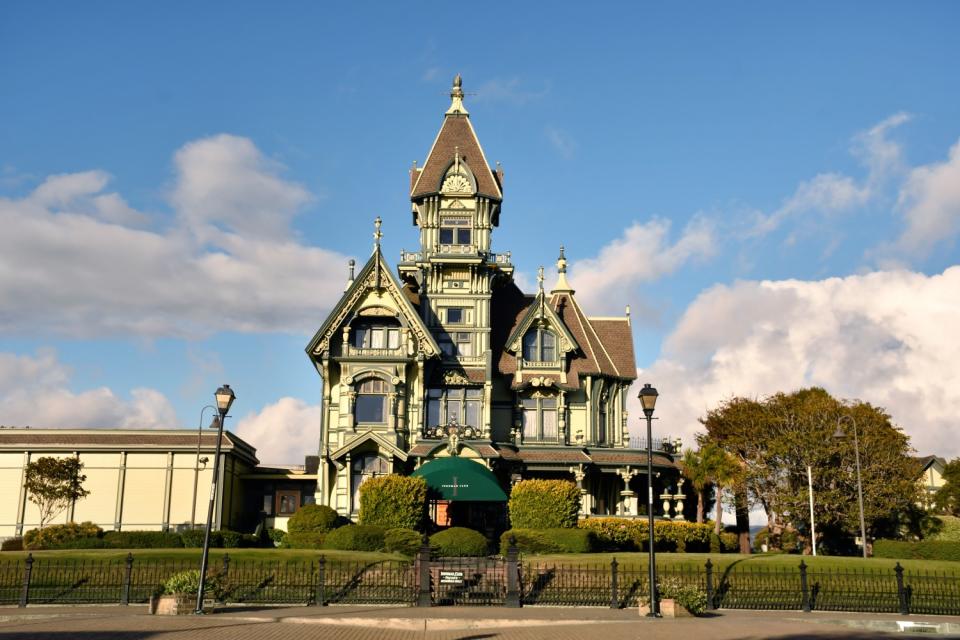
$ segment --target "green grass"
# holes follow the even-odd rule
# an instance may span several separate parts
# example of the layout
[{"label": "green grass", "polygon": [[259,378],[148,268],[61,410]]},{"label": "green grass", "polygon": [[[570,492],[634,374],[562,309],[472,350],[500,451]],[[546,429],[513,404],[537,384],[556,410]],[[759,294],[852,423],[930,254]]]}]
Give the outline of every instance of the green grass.
[{"label": "green grass", "polygon": [[[121,560],[131,553],[138,559],[182,561],[196,560],[199,564],[202,550],[195,548],[178,548],[176,549],[146,549],[116,550],[110,549],[25,551],[21,552],[3,552],[0,556],[1,561],[23,560],[31,552],[35,560],[94,560],[98,561]],[[316,560],[322,555],[329,560],[354,561],[402,560],[407,558],[398,554],[332,550],[284,549],[265,549],[245,548],[225,549],[210,549],[210,563],[219,562],[225,554],[233,560],[256,560],[265,561],[298,562]]]}]

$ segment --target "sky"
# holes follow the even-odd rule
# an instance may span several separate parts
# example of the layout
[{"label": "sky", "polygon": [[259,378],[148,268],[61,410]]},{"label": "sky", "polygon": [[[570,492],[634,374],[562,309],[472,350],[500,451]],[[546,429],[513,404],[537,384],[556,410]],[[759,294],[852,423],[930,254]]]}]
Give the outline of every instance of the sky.
[{"label": "sky", "polygon": [[[383,217],[384,251],[393,262],[419,242],[410,214],[408,169],[422,163],[442,122],[452,77],[462,73],[467,106],[488,160],[504,165],[504,202],[493,250],[511,251],[520,283],[530,292],[541,264],[551,286],[560,244],[564,244],[578,300],[590,315],[621,315],[630,304],[639,379],[660,389],[655,431],[692,441],[704,412],[732,396],[758,397],[818,384],[839,398],[864,400],[886,409],[920,454],[960,455],[955,433],[960,397],[960,85],[957,81],[959,5],[953,2],[789,3],[520,3],[120,2],[54,3],[33,0],[0,3],[0,424],[38,427],[195,428],[218,385],[229,382],[238,396],[227,426],[255,445],[263,462],[300,463],[318,442],[320,381],[303,349],[343,290],[351,257],[363,265],[372,250],[373,218]],[[634,405],[630,430],[644,427]]]}]

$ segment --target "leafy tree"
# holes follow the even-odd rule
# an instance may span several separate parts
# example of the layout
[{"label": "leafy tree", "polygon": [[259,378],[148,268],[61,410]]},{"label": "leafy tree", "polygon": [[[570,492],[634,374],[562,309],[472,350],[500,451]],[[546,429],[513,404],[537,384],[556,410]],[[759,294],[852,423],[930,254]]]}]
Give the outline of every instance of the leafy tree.
[{"label": "leafy tree", "polygon": [[90,494],[81,486],[87,477],[81,473],[83,464],[75,457],[65,458],[41,457],[26,465],[24,486],[28,493],[28,499],[38,506],[41,529],[61,513],[75,501]]},{"label": "leafy tree", "polygon": [[960,457],[947,463],[944,467],[943,476],[944,484],[936,493],[934,499],[937,510],[943,513],[955,516],[960,516]]},{"label": "leafy tree", "polygon": [[[869,534],[897,535],[905,526],[904,518],[911,513],[911,505],[917,498],[915,463],[910,456],[909,439],[883,410],[864,402],[841,402],[821,388],[809,388],[788,394],[780,393],[761,400],[734,398],[707,414],[702,421],[707,430],[704,441],[712,440],[737,458],[743,471],[738,496],[742,508],[746,499],[762,506],[768,518],[771,548],[780,548],[780,537],[789,526],[800,532],[806,551],[811,548],[807,476],[807,466],[812,470],[817,532],[837,551],[859,534],[859,519],[852,422],[857,426],[864,500],[864,514]],[[849,436],[841,440],[833,437],[840,419]]]}]

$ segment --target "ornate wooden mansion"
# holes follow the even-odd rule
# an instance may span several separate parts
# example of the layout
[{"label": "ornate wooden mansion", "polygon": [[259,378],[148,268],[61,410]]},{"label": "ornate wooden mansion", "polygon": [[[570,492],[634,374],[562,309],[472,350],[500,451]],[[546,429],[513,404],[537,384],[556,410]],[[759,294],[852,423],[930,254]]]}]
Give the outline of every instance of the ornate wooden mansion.
[{"label": "ornate wooden mansion", "polygon": [[[491,235],[501,219],[503,173],[488,164],[465,107],[459,75],[451,91],[451,105],[424,164],[410,171],[412,222],[419,230],[419,249],[403,253],[394,272],[380,249],[381,221],[377,219],[373,254],[355,276],[352,267],[346,291],[305,349],[324,382],[316,500],[350,517],[358,512],[358,488],[368,478],[382,473],[413,473],[438,459],[456,457],[470,465],[481,464],[506,494],[512,482],[533,477],[574,480],[582,490],[582,515],[634,516],[644,512],[646,491],[646,443],[629,437],[626,395],[636,376],[630,317],[587,317],[565,275],[567,263],[561,246],[555,284],[547,291],[541,267],[537,292],[525,295],[514,282],[510,253],[493,252]],[[684,518],[684,493],[674,460],[674,442],[653,442],[656,477],[653,488],[659,517]],[[436,487],[452,514],[458,500],[487,501],[502,499],[471,490],[457,478],[455,465],[449,479]],[[477,515],[454,515],[456,523],[479,525]]]}]

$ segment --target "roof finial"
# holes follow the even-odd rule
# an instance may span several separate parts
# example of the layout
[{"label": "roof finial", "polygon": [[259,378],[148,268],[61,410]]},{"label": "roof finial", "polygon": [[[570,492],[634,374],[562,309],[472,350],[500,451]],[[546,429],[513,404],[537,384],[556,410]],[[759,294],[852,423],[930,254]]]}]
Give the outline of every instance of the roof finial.
[{"label": "roof finial", "polygon": [[454,115],[458,114],[463,115],[469,115],[463,104],[464,93],[462,89],[462,79],[459,73],[454,78],[450,95],[451,99],[451,105],[445,115]]},{"label": "roof finial", "polygon": [[348,270],[349,274],[347,283],[344,291],[348,290],[353,283],[355,279],[355,260],[351,258],[348,262]]},{"label": "roof finial", "polygon": [[544,267],[540,266],[538,269],[538,278],[537,276],[539,290],[542,294],[544,287],[543,288],[544,281]]},{"label": "roof finial", "polygon": [[378,215],[374,222],[375,227],[375,231],[373,235],[375,242],[375,248],[379,249],[382,236],[381,230],[382,220]]},{"label": "roof finial", "polygon": [[552,291],[573,291],[566,278],[567,265],[567,261],[565,257],[565,248],[562,244],[560,247],[560,253],[556,264],[559,277],[556,285]]}]

